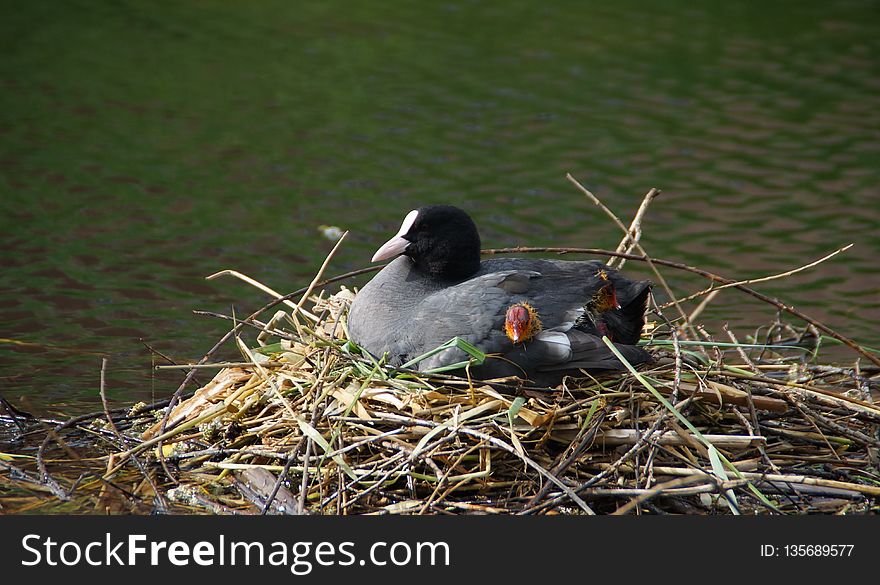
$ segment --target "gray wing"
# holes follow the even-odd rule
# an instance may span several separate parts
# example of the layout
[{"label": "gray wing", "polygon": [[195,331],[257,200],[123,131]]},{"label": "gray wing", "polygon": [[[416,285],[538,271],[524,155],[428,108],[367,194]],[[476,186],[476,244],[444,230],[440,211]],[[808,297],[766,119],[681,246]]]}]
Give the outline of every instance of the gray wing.
[{"label": "gray wing", "polygon": [[[478,347],[485,353],[497,353],[509,349],[510,344],[503,332],[503,327],[506,310],[516,299],[528,294],[534,280],[540,278],[541,274],[535,271],[507,270],[478,276],[458,285],[446,288],[426,298],[420,305],[418,314],[412,317],[415,327],[409,327],[411,339],[405,340],[408,346],[422,348],[426,352],[455,337],[459,337]],[[419,363],[418,368],[423,371],[467,360],[469,356],[459,348],[449,348]]]},{"label": "gray wing", "polygon": [[[502,259],[485,261],[478,275],[458,285],[439,287],[420,285],[409,269],[406,259],[397,259],[359,292],[349,316],[349,328],[354,340],[376,356],[389,353],[389,363],[399,366],[435,348],[457,336],[476,346],[486,354],[496,354],[478,369],[480,378],[514,375],[536,379],[536,372],[568,369],[621,369],[622,365],[599,339],[574,327],[593,291],[600,283],[595,272],[606,267],[598,262],[572,262],[556,260],[513,260]],[[514,346],[503,332],[504,314],[512,303],[527,301],[537,309],[544,329],[538,337],[528,342]],[[469,356],[462,350],[450,348],[421,361],[416,367],[422,371],[466,361]],[[648,354],[636,347],[631,355],[623,353],[635,363],[646,361]],[[406,294],[400,294],[402,283],[406,283]]]}]

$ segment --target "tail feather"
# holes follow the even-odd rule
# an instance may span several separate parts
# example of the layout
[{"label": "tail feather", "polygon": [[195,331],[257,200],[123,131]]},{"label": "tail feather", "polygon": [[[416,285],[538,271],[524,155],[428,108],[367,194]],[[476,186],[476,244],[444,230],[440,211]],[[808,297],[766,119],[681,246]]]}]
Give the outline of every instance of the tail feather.
[{"label": "tail feather", "polygon": [[[600,338],[592,334],[574,328],[565,333],[570,343],[571,349],[571,357],[566,361],[554,364],[547,364],[537,369],[540,371],[547,371],[577,369],[596,370],[624,370],[625,366],[614,354]],[[641,347],[619,343],[613,343],[627,361],[634,366],[651,361],[651,355]]]},{"label": "tail feather", "polygon": [[626,292],[626,296],[622,296],[620,309],[603,312],[600,318],[604,321],[611,338],[616,342],[629,345],[635,345],[638,341],[645,323],[645,313],[647,309],[647,300],[653,284],[649,281],[635,281]]}]

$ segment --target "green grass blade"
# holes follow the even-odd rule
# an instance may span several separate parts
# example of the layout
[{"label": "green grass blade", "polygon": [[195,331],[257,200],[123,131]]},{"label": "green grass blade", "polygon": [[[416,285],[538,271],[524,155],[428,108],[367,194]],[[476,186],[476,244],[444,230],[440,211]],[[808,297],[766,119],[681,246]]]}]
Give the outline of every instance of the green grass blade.
[{"label": "green grass blade", "polygon": [[466,362],[458,362],[453,364],[431,369],[426,373],[436,373],[464,367],[468,365],[480,365],[486,360],[486,354],[467,341],[459,337],[454,337],[441,345],[417,357],[410,360],[401,366],[401,368],[410,368],[424,360],[450,348],[458,348],[472,357]]},{"label": "green grass blade", "polygon": [[524,405],[526,399],[522,396],[515,398],[507,412],[508,419],[511,429],[513,426],[513,422],[522,406]]},{"label": "green grass blade", "polygon": [[[648,389],[658,400],[665,407],[709,449],[716,449],[672,404],[637,371],[606,336],[602,336],[602,340],[609,347],[612,352],[647,390]],[[749,481],[748,485],[751,491],[766,505],[775,511],[779,512],[778,508],[771,502]],[[737,477],[744,479],[742,475],[736,467],[720,453],[716,451],[716,453],[721,462],[731,470]],[[729,504],[733,510],[733,503],[728,500]]]}]

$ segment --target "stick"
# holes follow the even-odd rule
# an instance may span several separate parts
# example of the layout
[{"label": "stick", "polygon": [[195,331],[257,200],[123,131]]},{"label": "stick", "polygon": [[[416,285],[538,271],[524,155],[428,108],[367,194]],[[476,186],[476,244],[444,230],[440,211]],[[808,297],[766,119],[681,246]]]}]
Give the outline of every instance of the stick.
[{"label": "stick", "polygon": [[292,309],[294,313],[299,313],[306,317],[314,323],[318,322],[318,317],[303,309],[298,305],[289,300],[283,299],[282,295],[269,287],[244,274],[234,270],[226,269],[227,270],[218,271],[204,278],[207,280],[212,280],[224,276],[232,276],[241,280],[279,300]]},{"label": "stick", "polygon": [[[627,234],[621,241],[615,251],[628,253],[631,252],[640,239],[642,234],[641,225],[642,220],[648,207],[655,197],[661,193],[660,189],[651,188],[644,198],[631,224]],[[606,265],[621,270],[627,259],[615,256],[610,258]]]},{"label": "stick", "polygon": [[[637,241],[633,241],[633,245],[643,257],[674,304],[684,321],[685,325],[689,324],[687,316],[681,308],[674,294],[665,279],[661,274],[643,248]],[[565,177],[576,186],[580,190],[596,205],[606,213],[625,234],[629,234],[628,230],[617,216],[593,194],[580,183],[569,173]],[[621,258],[627,258],[621,253],[615,255]]]},{"label": "stick", "polygon": [[[830,480],[805,476],[788,474],[769,474],[741,471],[740,473],[744,478],[756,481],[788,483],[818,486],[850,490],[873,496],[880,496],[880,486],[872,486],[834,480]],[[705,471],[693,469],[670,467],[655,467],[655,473],[665,475],[682,476],[695,474],[713,477]]]},{"label": "stick", "polygon": [[[695,321],[698,316],[703,312],[708,305],[717,295],[719,291],[718,290],[714,290],[706,296],[703,300],[691,313],[687,319],[691,322]],[[667,303],[660,307],[661,309],[666,306],[670,305],[672,303]]]},{"label": "stick", "polygon": [[[157,370],[174,370],[190,368],[205,369],[223,369],[233,367],[252,367],[257,365],[257,362],[221,362],[223,363],[199,364],[186,364],[162,366],[158,365],[153,368]],[[264,366],[277,367],[286,365],[284,362],[270,361],[259,362],[259,365]]]},{"label": "stick", "polygon": [[[765,443],[766,439],[761,436],[704,434],[703,436],[717,447],[732,449],[745,449]],[[636,444],[643,434],[635,429],[608,429],[597,434],[596,443],[611,446]],[[665,431],[654,436],[653,441],[661,445],[691,445],[693,440],[697,440],[695,436],[685,433],[685,438],[672,431]]]},{"label": "stick", "polygon": [[769,304],[806,322],[846,345],[880,367],[880,357],[870,352],[851,339],[835,331],[826,325],[794,308],[737,282],[702,269],[678,262],[630,254],[618,253],[602,249],[588,248],[530,247],[513,247],[482,250],[483,254],[529,253],[537,252],[566,254],[570,253],[585,254],[616,255],[628,259],[648,262],[698,274],[712,281],[726,284]]},{"label": "stick", "polygon": [[[329,263],[345,239],[349,232],[345,231],[337,241],[332,249],[325,259],[318,271],[303,294],[296,306],[297,313],[302,312],[302,307],[309,296],[323,275]],[[297,329],[297,333],[302,337],[302,331],[297,319],[294,319],[294,323]]]},{"label": "stick", "polygon": [[[706,294],[714,295],[719,291],[724,289],[741,285],[751,284],[773,280],[789,276],[798,273],[815,266],[851,248],[854,244],[851,243],[836,250],[814,261],[794,269],[785,272],[757,278],[742,280],[725,284],[721,286],[713,286],[680,299],[679,302],[685,302]],[[671,305],[671,302],[663,304],[660,308],[665,308]]]},{"label": "stick", "polygon": [[[127,447],[125,438],[119,430],[113,419],[109,408],[105,390],[106,385],[105,380],[105,373],[108,360],[104,357],[101,364],[99,393],[102,403],[105,416],[112,431],[123,448]],[[155,495],[157,502],[157,508],[160,513],[167,513],[168,509],[168,504],[158,488],[141,462],[136,456],[132,455],[132,459],[140,472],[152,489]]]},{"label": "stick", "polygon": [[[517,457],[544,477],[555,484],[563,491],[565,497],[569,498],[588,514],[592,515],[596,514],[592,510],[574,491],[555,476],[550,473],[527,456],[518,452],[514,447],[497,438],[475,430],[460,426],[449,431],[465,434],[479,438]],[[443,423],[396,415],[389,413],[384,413],[379,417],[402,423],[428,427],[432,428],[442,426]]]}]

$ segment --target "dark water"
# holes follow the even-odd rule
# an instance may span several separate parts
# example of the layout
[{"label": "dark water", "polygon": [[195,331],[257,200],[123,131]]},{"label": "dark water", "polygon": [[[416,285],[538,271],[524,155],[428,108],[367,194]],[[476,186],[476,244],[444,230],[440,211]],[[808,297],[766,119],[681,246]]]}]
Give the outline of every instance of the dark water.
[{"label": "dark water", "polygon": [[[373,249],[394,231],[405,211],[429,201],[463,205],[477,218],[486,246],[527,245],[615,247],[620,233],[563,178],[572,172],[621,215],[629,218],[650,186],[664,189],[647,217],[643,244],[656,257],[680,260],[738,279],[794,268],[852,241],[856,247],[827,264],[788,279],[755,285],[866,344],[880,347],[880,193],[880,5],[875,2],[530,2],[236,3],[218,2],[35,2],[4,5],[0,33],[0,394],[44,414],[95,409],[101,356],[109,356],[108,389],[112,399],[131,401],[169,394],[180,376],[152,374],[148,344],[180,362],[199,358],[227,328],[227,323],[191,315],[193,308],[246,314],[267,297],[236,280],[204,281],[205,276],[223,268],[238,269],[285,293],[307,283],[332,245],[316,228],[328,223],[353,230],[330,270],[331,274],[365,266]],[[703,315],[708,325],[727,320],[741,338],[772,318],[773,310],[733,291],[724,291]],[[704,282],[687,275],[666,273],[678,295],[700,289]]]}]

